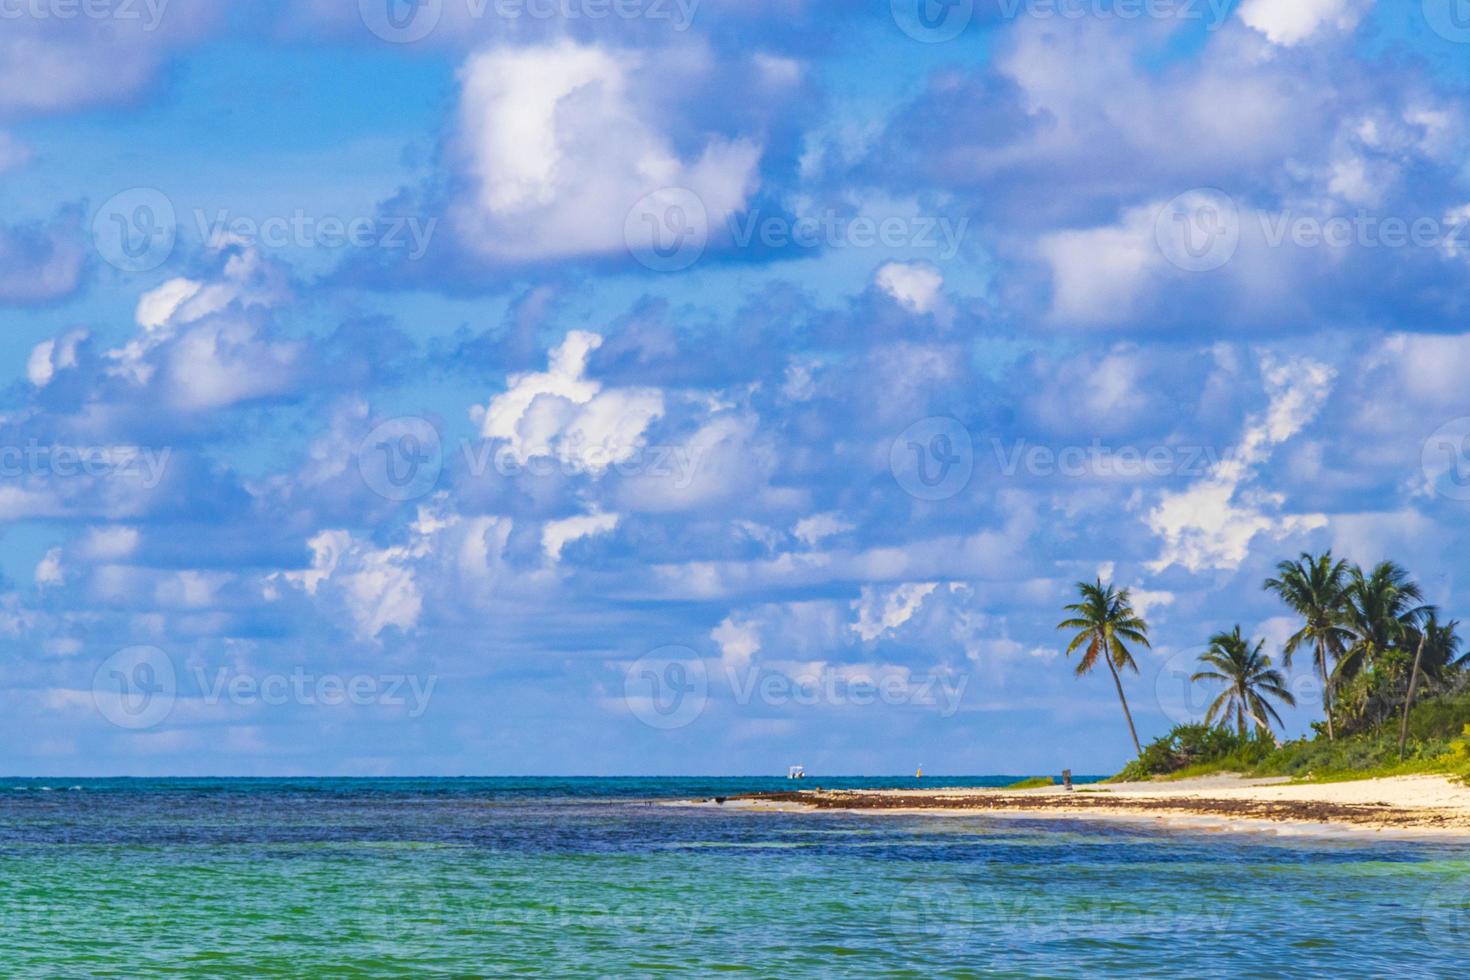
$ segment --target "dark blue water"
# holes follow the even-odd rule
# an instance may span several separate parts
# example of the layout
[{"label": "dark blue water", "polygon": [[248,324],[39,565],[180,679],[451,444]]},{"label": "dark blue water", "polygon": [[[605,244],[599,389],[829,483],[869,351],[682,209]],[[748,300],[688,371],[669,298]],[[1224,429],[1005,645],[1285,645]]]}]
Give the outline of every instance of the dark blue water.
[{"label": "dark blue water", "polygon": [[[6,975],[408,976],[595,975],[732,972],[753,975],[1251,976],[1320,975],[1460,976],[1470,947],[1470,849],[1458,844],[1186,834],[1086,823],[939,815],[761,813],[716,806],[674,806],[668,800],[791,787],[785,779],[488,779],[334,780],[9,780],[0,782],[0,931]],[[898,780],[810,780],[820,785],[896,785]]]}]

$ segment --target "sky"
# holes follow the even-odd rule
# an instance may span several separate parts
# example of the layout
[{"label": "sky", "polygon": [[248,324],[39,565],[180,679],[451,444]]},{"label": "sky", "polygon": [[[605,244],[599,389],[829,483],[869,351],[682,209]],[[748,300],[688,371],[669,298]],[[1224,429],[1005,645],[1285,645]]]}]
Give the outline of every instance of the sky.
[{"label": "sky", "polygon": [[[1186,681],[1211,634],[1239,625],[1279,660],[1293,618],[1261,585],[1279,560],[1326,548],[1359,563],[1399,560],[1451,618],[1470,564],[1470,291],[1470,17],[1456,0],[726,0],[307,0],[230,5],[218,0],[20,0],[0,4],[0,471],[0,770],[15,775],[781,774],[793,763],[819,774],[1115,772],[1133,749],[1107,673],[1076,677],[1057,626],[1081,579],[1128,586],[1152,633],[1124,687],[1142,739],[1198,717],[1215,692]],[[1285,735],[1308,733],[1322,696],[1305,658],[1292,664]]]}]

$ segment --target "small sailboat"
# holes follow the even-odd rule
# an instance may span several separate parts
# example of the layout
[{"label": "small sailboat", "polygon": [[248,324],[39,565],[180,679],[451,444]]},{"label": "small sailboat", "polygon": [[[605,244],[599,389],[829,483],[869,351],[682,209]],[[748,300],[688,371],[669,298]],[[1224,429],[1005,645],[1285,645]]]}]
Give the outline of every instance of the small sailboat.
[{"label": "small sailboat", "polygon": [[915,778],[918,779],[923,779],[923,769],[921,763],[917,768]]},{"label": "small sailboat", "polygon": [[802,779],[806,778],[804,766],[800,765],[792,765],[788,767],[788,779]]}]

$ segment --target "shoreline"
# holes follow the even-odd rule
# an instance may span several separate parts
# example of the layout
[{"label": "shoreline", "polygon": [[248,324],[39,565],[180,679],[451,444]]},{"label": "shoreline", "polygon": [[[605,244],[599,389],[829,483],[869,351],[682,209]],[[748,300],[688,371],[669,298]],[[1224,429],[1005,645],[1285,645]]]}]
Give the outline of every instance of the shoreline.
[{"label": "shoreline", "polygon": [[1213,776],[1165,783],[1090,784],[1069,792],[1058,786],[1026,790],[984,789],[797,790],[747,794],[707,802],[755,810],[814,812],[837,811],[883,814],[981,815],[1001,817],[1141,823],[1193,830],[1325,835],[1370,834],[1391,836],[1470,839],[1470,788],[1443,776],[1404,776],[1329,783],[1292,783],[1286,780]]}]

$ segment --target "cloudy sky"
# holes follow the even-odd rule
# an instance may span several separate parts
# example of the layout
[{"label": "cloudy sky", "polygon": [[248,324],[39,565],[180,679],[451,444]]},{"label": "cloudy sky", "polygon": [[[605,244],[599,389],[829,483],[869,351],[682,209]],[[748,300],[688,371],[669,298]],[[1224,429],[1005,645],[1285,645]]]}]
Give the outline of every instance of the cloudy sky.
[{"label": "cloudy sky", "polygon": [[[302,0],[236,8],[216,0],[26,0],[0,10],[0,342],[7,370],[0,420],[0,634],[4,771],[19,774],[779,773],[796,762],[817,773],[1113,771],[1131,750],[1108,676],[1074,677],[1055,626],[1079,578],[1131,586],[1156,640],[1125,684],[1142,736],[1159,735],[1204,697],[1178,682],[1210,633],[1239,624],[1275,649],[1293,626],[1260,584],[1280,558],[1329,547],[1361,563],[1396,557],[1453,616],[1470,561],[1470,301],[1470,26],[1450,0],[1375,4],[1370,0],[729,0]],[[1290,731],[1306,730],[1318,692],[1299,663]]]}]

